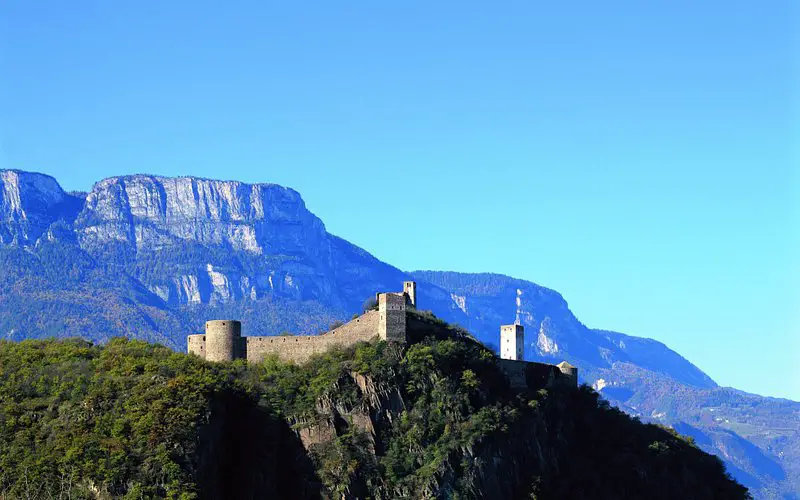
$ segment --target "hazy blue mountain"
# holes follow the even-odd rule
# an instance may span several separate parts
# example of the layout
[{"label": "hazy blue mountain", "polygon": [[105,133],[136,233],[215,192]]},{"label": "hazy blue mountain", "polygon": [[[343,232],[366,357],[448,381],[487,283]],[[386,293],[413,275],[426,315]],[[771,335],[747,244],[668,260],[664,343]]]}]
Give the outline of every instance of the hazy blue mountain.
[{"label": "hazy blue mountain", "polygon": [[[467,274],[450,272],[418,271],[411,273],[416,279],[445,289],[468,317],[466,326],[479,335],[483,342],[496,345],[499,340],[498,325],[512,322],[519,310],[521,323],[526,327],[526,358],[551,362],[564,359],[577,362],[590,370],[612,367],[615,363],[628,362],[698,388],[717,387],[713,380],[685,359],[659,342],[612,332],[590,329],[581,323],[569,309],[567,303],[559,293],[529,282],[495,274]],[[593,377],[588,372],[586,381]]]},{"label": "hazy blue mountain", "polygon": [[578,320],[559,293],[529,282],[499,275],[422,271],[408,273],[375,259],[371,254],[326,231],[323,221],[309,211],[296,191],[272,184],[248,184],[232,181],[138,175],[108,178],[95,184],[89,193],[65,193],[51,176],[17,171],[0,171],[0,336],[13,339],[78,335],[100,342],[117,335],[135,336],[185,350],[185,334],[201,330],[204,320],[223,316],[243,319],[245,334],[276,334],[286,330],[305,333],[323,331],[331,322],[348,318],[376,291],[399,289],[403,280],[413,278],[418,282],[420,307],[468,328],[483,342],[497,346],[500,325],[514,321],[519,298],[520,319],[526,328],[526,357],[531,360],[569,361],[581,368],[581,378],[623,409],[642,418],[664,422],[695,438],[700,446],[724,458],[734,475],[762,498],[796,498],[800,486],[800,403],[746,394],[719,386],[698,368],[660,342],[587,327]]}]

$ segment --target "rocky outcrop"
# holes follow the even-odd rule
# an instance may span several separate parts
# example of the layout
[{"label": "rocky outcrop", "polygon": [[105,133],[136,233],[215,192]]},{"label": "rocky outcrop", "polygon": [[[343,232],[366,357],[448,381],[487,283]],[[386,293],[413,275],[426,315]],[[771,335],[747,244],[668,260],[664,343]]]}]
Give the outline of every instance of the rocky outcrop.
[{"label": "rocky outcrop", "polygon": [[[154,293],[171,305],[214,304],[272,296],[301,301],[316,300],[338,309],[357,310],[365,298],[408,277],[399,270],[377,260],[366,252],[327,232],[321,220],[309,211],[297,191],[272,184],[250,184],[185,177],[173,178],[143,175],[108,178],[97,183],[88,195],[74,226],[80,246],[100,260],[133,261],[134,273]],[[442,291],[427,306],[456,307]],[[148,273],[154,262],[174,264],[163,273]]]},{"label": "rocky outcrop", "polygon": [[58,221],[72,222],[82,202],[80,197],[65,193],[55,179],[43,174],[11,170],[0,170],[0,244],[14,244],[22,246],[33,244]]},{"label": "rocky outcrop", "polygon": [[328,259],[329,252],[325,245],[319,245],[327,236],[321,220],[307,210],[300,195],[294,190],[272,184],[247,184],[239,182],[210,180],[191,177],[170,178],[144,175],[114,177],[98,182],[87,196],[85,205],[75,225],[83,245],[91,246],[113,241],[125,242],[137,248],[155,248],[182,240],[206,245],[219,246],[256,255],[267,254],[287,255],[312,252],[317,259]]},{"label": "rocky outcrop", "polygon": [[[405,273],[376,259],[367,252],[327,232],[321,220],[307,209],[300,195],[294,190],[273,184],[253,184],[186,177],[173,178],[147,175],[113,177],[97,182],[85,197],[67,195],[54,179],[47,176],[14,171],[2,171],[0,243],[11,245],[34,244],[42,238],[76,244],[100,263],[111,266],[136,278],[151,292],[171,306],[222,304],[271,296],[296,301],[315,301],[338,310],[357,311],[366,298],[407,278]],[[425,307],[452,312],[448,319],[460,321],[466,315],[445,291],[430,287],[420,294]]]}]

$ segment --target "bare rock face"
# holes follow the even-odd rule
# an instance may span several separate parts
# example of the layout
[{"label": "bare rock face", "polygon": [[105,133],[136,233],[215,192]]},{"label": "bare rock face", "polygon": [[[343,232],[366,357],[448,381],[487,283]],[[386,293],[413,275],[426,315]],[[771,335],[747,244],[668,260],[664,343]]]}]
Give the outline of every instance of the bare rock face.
[{"label": "bare rock face", "polygon": [[22,246],[33,244],[57,221],[73,219],[81,203],[79,198],[65,193],[55,179],[44,174],[11,170],[0,170],[0,244],[14,244]]},{"label": "bare rock face", "polygon": [[145,260],[168,262],[173,255],[183,255],[180,265],[159,276],[139,276],[153,293],[172,305],[225,303],[246,298],[254,299],[273,294],[297,300],[318,299],[332,295],[334,259],[329,236],[322,221],[307,209],[300,195],[294,190],[273,184],[252,184],[185,177],[173,178],[143,175],[108,178],[96,184],[86,198],[85,206],[75,222],[75,230],[81,247],[95,255],[103,254],[109,248],[130,248],[140,265]]},{"label": "bare rock face", "polygon": [[[321,220],[307,209],[300,195],[294,190],[273,184],[253,184],[186,177],[171,178],[148,175],[133,175],[105,179],[94,185],[72,227],[80,247],[100,262],[125,266],[125,270],[143,283],[149,291],[171,306],[232,303],[243,300],[257,300],[269,296],[295,301],[315,301],[342,311],[359,310],[364,300],[381,290],[393,290],[409,275],[376,259],[365,251],[327,232]],[[444,292],[437,289],[435,296],[423,297],[427,307],[457,308]]]},{"label": "bare rock face", "polygon": [[[344,240],[328,233],[322,221],[307,209],[298,192],[275,184],[254,184],[187,177],[176,178],[145,175],[111,177],[98,182],[86,196],[66,194],[51,176],[13,171],[2,171],[0,243],[13,246],[35,245],[38,241],[67,241],[90,255],[96,263],[129,275],[169,306],[212,305],[274,297],[295,301],[315,301],[338,312],[359,310],[364,300],[379,291],[395,289],[408,275]],[[465,317],[444,291],[432,287],[420,297],[427,308],[452,309],[457,321]]]},{"label": "bare rock face", "polygon": [[138,248],[153,248],[180,240],[225,247],[255,255],[296,253],[307,251],[326,237],[325,227],[319,219],[306,209],[304,202],[296,191],[273,184],[246,184],[241,182],[208,180],[189,177],[169,178],[145,175],[108,178],[97,183],[87,197],[84,209],[78,219],[76,226],[82,245],[91,246],[111,241],[125,242]]}]

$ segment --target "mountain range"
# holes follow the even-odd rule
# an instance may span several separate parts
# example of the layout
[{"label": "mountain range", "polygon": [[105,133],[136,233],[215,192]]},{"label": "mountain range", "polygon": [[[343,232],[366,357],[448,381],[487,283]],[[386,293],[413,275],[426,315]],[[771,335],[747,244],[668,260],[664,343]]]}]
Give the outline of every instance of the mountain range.
[{"label": "mountain range", "polygon": [[468,329],[484,344],[497,348],[500,324],[512,322],[517,312],[526,330],[525,359],[552,362],[566,360],[579,367],[582,382],[590,384],[614,405],[643,420],[664,423],[693,438],[700,447],[722,458],[731,474],[760,498],[797,498],[800,494],[800,403],[755,395],[719,386],[699,368],[658,341],[588,327],[579,321],[559,292],[522,280],[495,274],[469,274],[439,271],[404,271],[378,260],[366,251],[327,231],[321,219],[309,211],[297,191],[273,184],[253,184],[186,177],[174,178],[145,175],[113,177],[98,181],[89,192],[65,192],[50,175],[4,169],[0,173],[0,337],[13,340],[80,336],[99,343],[119,335],[154,341],[184,352],[187,333],[199,332],[205,320],[231,316],[242,320],[245,335],[275,335],[283,332],[316,333],[361,311],[364,301],[379,291],[394,290],[407,278],[417,281],[419,306]]}]

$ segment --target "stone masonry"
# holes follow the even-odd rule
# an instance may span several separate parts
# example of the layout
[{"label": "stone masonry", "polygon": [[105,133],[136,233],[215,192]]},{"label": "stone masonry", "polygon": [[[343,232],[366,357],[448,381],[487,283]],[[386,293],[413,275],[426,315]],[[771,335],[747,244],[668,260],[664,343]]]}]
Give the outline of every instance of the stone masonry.
[{"label": "stone masonry", "polygon": [[[403,292],[377,294],[378,310],[370,310],[347,323],[323,334],[299,336],[241,336],[241,322],[233,320],[221,320],[207,321],[205,334],[190,334],[187,339],[188,352],[199,356],[209,361],[232,361],[238,359],[246,359],[248,363],[259,363],[270,355],[276,355],[280,360],[300,364],[307,362],[312,355],[322,353],[335,346],[345,347],[361,341],[369,341],[375,338],[388,341],[403,343],[407,342],[408,308],[416,306],[416,282],[405,282]],[[577,368],[564,361],[557,366],[524,361],[524,330],[521,324],[501,326],[501,357],[498,361],[499,368],[505,372],[515,389],[550,387],[560,385],[576,387],[578,382]]]},{"label": "stone masonry", "polygon": [[378,311],[379,315],[378,328],[378,336],[382,339],[399,342],[405,342],[406,336],[406,296],[394,294],[380,294],[378,298]]},{"label": "stone masonry", "polygon": [[307,361],[312,355],[322,353],[334,346],[346,347],[360,341],[368,341],[379,336],[379,311],[369,311],[349,322],[335,329],[320,335],[300,336],[265,336],[243,337],[246,341],[246,358],[249,363],[259,363],[267,356],[275,353],[282,361],[290,361],[301,364]]},{"label": "stone masonry", "polygon": [[322,353],[334,346],[348,346],[360,341],[368,341],[376,337],[383,340],[404,343],[406,339],[406,317],[407,305],[413,306],[416,300],[416,282],[404,282],[404,292],[377,294],[378,310],[371,310],[343,325],[321,335],[289,336],[267,336],[241,337],[241,323],[234,320],[223,320],[207,321],[205,334],[190,334],[187,339],[188,351],[210,361],[231,361],[237,359],[245,359],[250,363],[258,363],[269,355],[277,355],[281,360],[302,363],[306,362],[313,354]]}]

